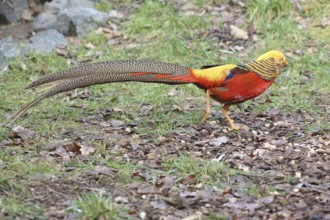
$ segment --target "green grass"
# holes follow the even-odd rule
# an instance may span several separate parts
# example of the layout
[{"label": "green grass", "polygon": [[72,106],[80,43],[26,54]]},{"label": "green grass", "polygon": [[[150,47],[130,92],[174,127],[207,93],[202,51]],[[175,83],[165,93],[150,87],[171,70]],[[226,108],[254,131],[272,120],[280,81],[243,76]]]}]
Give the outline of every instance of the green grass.
[{"label": "green grass", "polygon": [[35,146],[28,148],[34,153],[31,153],[27,156],[23,155],[24,151],[21,147],[13,147],[10,149],[2,149],[0,152],[0,159],[5,165],[0,167],[1,175],[2,178],[6,177],[7,178],[12,178],[16,176],[32,176],[36,174],[54,174],[58,172],[57,167],[50,164],[46,161],[40,158],[39,159],[40,155],[36,152],[34,152],[31,150],[35,150]]},{"label": "green grass", "polygon": [[0,206],[2,213],[10,213],[10,216],[6,217],[3,218],[6,219],[12,219],[19,218],[23,216],[27,218],[31,218],[42,217],[43,211],[40,207],[22,202],[19,198],[10,198],[4,199],[0,198]]},{"label": "green grass", "polygon": [[110,195],[104,195],[103,193],[99,192],[92,192],[86,194],[79,197],[75,200],[73,205],[68,209],[68,211],[76,213],[83,219],[87,218],[88,219],[97,219],[101,218],[106,219],[111,219],[115,220],[120,219],[125,219],[121,217],[120,216],[120,212],[123,210],[120,208],[115,206]]},{"label": "green grass", "polygon": [[251,21],[256,20],[265,20],[270,21],[275,18],[282,17],[287,17],[287,15],[291,13],[292,8],[292,4],[290,1],[286,0],[262,1],[264,0],[252,0],[247,3],[247,12],[249,16],[249,20]]},{"label": "green grass", "polygon": [[[211,24],[212,15],[206,14],[202,16],[191,15],[187,16],[180,13],[172,4],[161,1],[146,1],[121,24],[123,39],[120,44],[109,45],[107,35],[92,33],[84,38],[80,46],[69,46],[68,51],[79,61],[90,60],[94,61],[121,59],[153,59],[176,63],[197,68],[205,64],[239,62],[248,62],[270,49],[279,49],[287,53],[289,65],[280,75],[275,84],[257,101],[248,101],[242,105],[252,107],[254,113],[262,112],[277,106],[282,111],[294,114],[299,110],[315,119],[314,123],[305,125],[308,131],[318,127],[325,131],[330,129],[329,118],[322,105],[329,106],[330,82],[329,40],[330,26],[323,28],[318,26],[319,22],[329,17],[329,7],[326,0],[318,1],[306,1],[302,3],[303,11],[296,11],[290,1],[282,0],[268,1],[254,0],[246,3],[246,15],[257,31],[258,40],[247,44],[248,57],[239,57],[240,53],[224,54],[219,51],[223,48],[216,42],[211,42],[209,33],[213,26],[220,26],[224,24]],[[152,141],[185,125],[197,123],[204,112],[204,93],[195,86],[175,86],[133,83],[120,84],[100,85],[78,91],[90,92],[89,98],[82,100],[78,98],[71,100],[64,94],[45,100],[40,104],[29,111],[27,115],[17,120],[16,124],[35,131],[36,136],[27,142],[28,147],[1,146],[0,157],[0,192],[5,192],[7,197],[0,196],[0,211],[5,211],[13,218],[19,215],[38,216],[42,214],[41,208],[23,201],[28,195],[29,180],[40,174],[52,174],[64,179],[73,178],[70,174],[62,177],[61,170],[66,166],[81,171],[91,171],[97,163],[120,170],[115,177],[116,181],[124,184],[139,180],[132,178],[132,173],[141,169],[151,169],[147,167],[140,167],[126,161],[121,152],[109,152],[105,145],[113,145],[120,140],[113,139],[102,142],[93,141],[89,144],[97,148],[97,152],[86,160],[74,159],[64,165],[42,159],[36,146],[50,143],[63,139],[62,130],[71,128],[75,131],[73,135],[65,138],[73,139],[81,134],[92,133],[94,128],[75,121],[84,117],[94,117],[105,109],[114,107],[122,109],[124,113],[113,113],[106,120],[121,120],[127,123],[133,121],[139,123],[135,131],[141,135],[147,135]],[[10,61],[10,71],[0,76],[0,123],[4,122],[6,118],[26,103],[37,97],[40,93],[21,89],[33,80],[43,76],[70,67],[66,59],[55,55],[32,55],[25,58],[18,58]],[[192,175],[193,180],[204,185],[221,187],[224,183],[246,194],[258,197],[269,194],[272,190],[271,186],[265,190],[259,189],[257,184],[249,179],[245,189],[240,189],[231,179],[246,173],[230,168],[225,164],[183,155],[179,157],[165,157],[162,165],[165,169],[161,171],[150,170],[156,177],[164,173],[181,177]],[[84,217],[95,218],[104,215],[111,219],[116,219],[123,210],[114,205],[110,196],[99,193],[90,193],[77,198],[70,210]],[[197,107],[193,110],[179,112],[173,110],[173,105],[180,105],[185,97],[194,98],[188,101]],[[311,31],[300,29],[295,19],[298,15],[310,20]],[[198,6],[226,3],[230,1],[212,1],[196,0],[192,2]],[[1,126],[0,131],[0,142],[7,138],[11,128]],[[141,105],[147,105],[153,107],[146,116],[138,116]],[[174,88],[178,88],[186,95],[169,97],[168,92]],[[97,7],[106,11],[112,10],[113,5],[104,5],[103,1]],[[312,72],[306,82],[302,83],[306,71]],[[103,56],[97,60],[94,59],[97,52],[102,52]],[[219,219],[223,216],[211,215],[207,219]],[[92,49],[84,47],[90,42],[96,47]],[[303,55],[296,55],[297,48],[302,51]],[[267,98],[272,99],[271,103],[262,103]],[[149,128],[149,121],[154,122]]]},{"label": "green grass", "polygon": [[106,12],[106,13],[112,10],[113,8],[111,4],[109,2],[105,1],[101,1],[95,4],[95,9],[100,10],[98,11]]},{"label": "green grass", "polygon": [[[210,160],[198,158],[194,157],[190,155],[182,155],[176,158],[172,157],[165,157],[162,165],[165,171],[170,175],[175,175],[179,176],[179,179],[185,180],[187,177],[189,181],[184,184],[189,184],[189,182],[194,185],[199,184],[205,185],[211,187],[215,186],[219,188],[223,189],[229,186],[243,194],[258,197],[266,196],[270,193],[274,191],[270,183],[269,187],[266,189],[261,189],[258,185],[258,183],[253,181],[253,178],[249,178],[249,175],[254,176],[258,176],[258,174],[251,171],[244,171],[236,169],[230,168],[225,164],[221,162]],[[237,178],[236,177],[240,177],[240,184],[235,182],[230,180]]]},{"label": "green grass", "polygon": [[177,158],[170,157],[166,158],[162,164],[169,174],[177,174],[179,173],[182,178],[185,176],[194,176],[193,181],[197,180],[199,182],[208,184],[212,183],[213,184],[218,181],[217,177],[221,177],[225,179],[228,174],[229,176],[231,171],[227,166],[220,162],[215,162],[208,160],[199,159],[192,156],[183,155]]},{"label": "green grass", "polygon": [[[219,63],[219,58],[216,49],[211,47],[211,43],[207,37],[195,37],[200,33],[210,28],[209,17],[203,17],[178,15],[170,3],[165,4],[155,1],[146,1],[122,26],[128,42],[137,40],[142,41],[138,46],[127,49],[125,44],[113,48],[107,44],[106,36],[92,33],[82,40],[82,46],[68,49],[80,59],[93,56],[98,51],[104,51],[103,60],[117,59],[148,58],[179,63],[188,66],[198,67],[204,64]],[[118,84],[96,86],[86,90],[91,92],[93,97],[84,101],[76,100],[70,101],[62,95],[46,100],[38,106],[30,110],[29,117],[17,121],[23,126],[32,127],[39,136],[52,138],[56,136],[56,132],[52,132],[67,126],[76,129],[79,125],[72,120],[87,113],[92,113],[113,106],[128,109],[143,103],[149,103],[157,106],[152,112],[152,118],[156,123],[156,128],[151,131],[156,135],[161,135],[175,128],[177,123],[172,118],[177,117],[179,121],[189,122],[198,120],[198,115],[202,115],[202,104],[199,110],[182,113],[172,112],[165,114],[158,106],[168,106],[169,111],[172,105],[180,102],[181,97],[168,97],[167,94],[174,86],[146,84],[142,86],[138,83],[124,83]],[[322,114],[322,110],[318,106],[318,100],[330,93],[327,83],[330,79],[328,67],[329,63],[327,50],[324,46],[327,39],[322,40],[314,42],[312,46],[318,49],[317,55],[306,52],[299,60],[288,58],[290,66],[278,79],[276,84],[271,87],[263,97],[271,95],[272,103],[252,106],[257,111],[263,111],[275,106],[279,107],[285,111],[294,112],[299,109],[311,113]],[[271,49],[280,49],[284,51],[291,51],[297,48],[302,48],[310,41],[310,37],[306,31],[299,29],[293,17],[297,14],[292,9],[290,1],[280,0],[268,2],[255,0],[247,4],[247,16],[259,32],[259,40],[255,43],[260,49],[254,50],[249,57],[256,57],[262,53]],[[11,61],[11,69],[9,73],[4,75],[0,84],[0,97],[1,101],[0,110],[0,121],[4,121],[6,116],[11,114],[28,100],[36,97],[35,92],[21,90],[22,87],[32,80],[67,67],[66,59],[53,55],[47,56],[33,55],[29,57]],[[197,91],[198,104],[203,102],[203,94],[194,87],[180,86],[188,95]],[[302,73],[307,70],[313,71],[313,75],[309,82],[303,85],[299,83],[302,77]],[[324,18],[329,7],[323,7],[322,3],[317,3],[317,7],[322,9],[313,20],[318,21]],[[316,14],[316,10],[312,9],[309,2],[305,4],[306,13],[300,16],[310,16]],[[236,54],[228,55],[229,61],[248,62],[250,58],[238,59]],[[130,120],[136,116],[138,110],[132,110],[130,116],[119,116],[120,119]],[[0,127],[0,137],[5,138],[7,129]],[[91,42],[96,49],[88,49],[83,46]],[[46,123],[50,118],[54,118],[56,123]],[[315,26],[311,29],[317,33],[320,29]],[[72,104],[83,107],[81,108],[71,108]],[[265,22],[265,18],[271,18],[273,22]],[[146,129],[141,133],[148,133]],[[246,102],[246,106],[252,102]],[[27,68],[22,68],[23,64]],[[41,124],[44,126],[35,126]]]},{"label": "green grass", "polygon": [[219,4],[225,4],[230,2],[230,0],[192,0],[192,3],[197,6],[200,7],[202,7],[206,5]]},{"label": "green grass", "polygon": [[199,39],[195,38],[210,27],[210,17],[199,17],[194,15],[188,16],[182,15],[178,15],[173,6],[169,3],[163,3],[156,1],[146,1],[146,3],[142,5],[136,13],[132,15],[128,21],[123,24],[126,35],[139,41],[140,43],[139,49],[135,52],[137,57],[140,58],[157,59],[169,62],[179,62],[189,64],[195,63],[201,57],[206,57],[214,59],[214,52],[207,50],[210,46],[208,38]]},{"label": "green grass", "polygon": [[[256,55],[271,49],[280,49],[284,51],[292,52],[300,48],[304,54],[300,56],[294,55],[294,58],[288,57],[289,67],[279,77],[276,84],[271,87],[272,88],[265,93],[271,96],[272,103],[253,106],[254,110],[259,111],[264,111],[273,107],[279,107],[284,111],[291,112],[302,111],[311,114],[320,115],[326,122],[328,117],[323,108],[319,107],[321,100],[326,98],[330,92],[330,88],[327,85],[330,80],[330,75],[327,67],[330,63],[328,57],[328,49],[326,48],[327,37],[321,37],[321,39],[311,42],[311,39],[320,29],[312,22],[311,29],[312,35],[305,30],[299,28],[294,18],[297,16],[297,12],[292,10],[292,5],[289,1],[283,0],[268,1],[254,0],[247,5],[247,14],[249,19],[254,25],[262,39],[257,42],[263,49],[255,50]],[[329,10],[324,1],[309,1],[301,6],[306,10],[300,13],[300,17],[311,16],[312,21],[316,21],[324,18]],[[305,84],[301,83],[304,71],[312,71],[312,76]],[[318,121],[318,126],[329,129],[329,124]],[[307,45],[313,48],[317,48],[317,52],[313,53],[309,52]],[[317,13],[311,5],[315,5],[320,9]],[[250,101],[244,104],[249,105]],[[309,127],[314,127],[317,125],[313,125]]]},{"label": "green grass", "polygon": [[204,216],[200,219],[205,220],[226,220],[229,218],[224,215],[217,213],[212,213],[207,216]]}]

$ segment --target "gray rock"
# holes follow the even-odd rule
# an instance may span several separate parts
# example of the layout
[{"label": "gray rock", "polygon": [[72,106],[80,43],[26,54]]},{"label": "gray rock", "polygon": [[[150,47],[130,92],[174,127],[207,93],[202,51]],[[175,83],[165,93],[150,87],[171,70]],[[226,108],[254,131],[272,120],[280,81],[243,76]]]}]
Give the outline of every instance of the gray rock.
[{"label": "gray rock", "polygon": [[25,50],[25,45],[20,45],[14,42],[11,37],[7,37],[0,40],[0,53],[8,59],[11,58],[18,56],[24,56],[27,52],[26,48]]},{"label": "gray rock", "polygon": [[64,35],[75,36],[85,36],[85,35],[101,26],[105,25],[108,18],[107,14],[92,8],[83,8],[77,7],[75,8],[70,8],[66,10],[58,16],[58,28]]},{"label": "gray rock", "polygon": [[57,13],[58,13],[68,8],[76,8],[80,7],[81,8],[94,8],[94,1],[88,0],[54,0],[50,2],[46,2],[44,7],[45,9],[45,11],[51,11]]},{"label": "gray rock", "polygon": [[27,0],[10,0],[11,3],[13,7],[10,7],[8,3],[4,2],[5,3],[0,3],[0,15],[2,15],[1,17],[5,18],[7,24],[8,23],[16,22],[21,19],[21,14],[22,16],[23,11],[29,9],[29,6]]},{"label": "gray rock", "polygon": [[46,2],[44,7],[45,9],[45,11],[50,11],[56,13],[58,13],[68,7],[68,0],[54,0],[50,2]]},{"label": "gray rock", "polygon": [[58,46],[67,44],[66,38],[60,33],[57,30],[53,29],[49,29],[51,30],[47,30],[39,32],[29,40],[32,42],[28,45],[30,51],[32,52],[43,53],[45,54],[50,53]]},{"label": "gray rock", "polygon": [[0,50],[0,77],[2,73],[7,69],[9,64],[8,65],[7,59]]},{"label": "gray rock", "polygon": [[37,30],[56,29],[57,27],[57,16],[55,13],[55,12],[50,11],[46,11],[39,14],[39,15],[34,18],[32,25],[33,30]]},{"label": "gray rock", "polygon": [[79,7],[84,8],[94,8],[94,3],[92,1],[88,0],[71,0],[69,1],[68,2],[68,7],[71,8],[75,8]]}]

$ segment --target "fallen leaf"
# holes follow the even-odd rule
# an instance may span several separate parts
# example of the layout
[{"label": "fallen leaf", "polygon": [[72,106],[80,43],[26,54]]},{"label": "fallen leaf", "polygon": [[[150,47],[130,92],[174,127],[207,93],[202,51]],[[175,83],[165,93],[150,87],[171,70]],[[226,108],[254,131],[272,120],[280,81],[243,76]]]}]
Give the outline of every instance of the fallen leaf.
[{"label": "fallen leaf", "polygon": [[118,19],[122,19],[125,18],[125,15],[120,12],[116,10],[111,10],[111,12],[110,10],[108,14],[110,18],[111,17],[116,18]]},{"label": "fallen leaf", "polygon": [[80,151],[81,155],[82,155],[86,156],[91,154],[95,152],[95,148],[92,147],[87,145],[80,144]]},{"label": "fallen leaf", "polygon": [[109,123],[111,124],[113,128],[118,128],[123,126],[124,124],[124,122],[119,120],[113,120]]},{"label": "fallen leaf", "polygon": [[168,96],[172,97],[178,95],[182,96],[185,94],[180,90],[176,89],[172,89],[168,92]]},{"label": "fallen leaf", "polygon": [[267,204],[267,205],[272,203],[274,201],[274,197],[272,194],[271,196],[267,196],[259,199],[256,201],[259,203]]},{"label": "fallen leaf", "polygon": [[70,155],[63,146],[58,146],[55,151],[50,153],[50,155],[54,156],[59,157],[61,158],[63,162],[67,162],[70,161],[70,157],[71,157]]},{"label": "fallen leaf", "polygon": [[184,218],[181,220],[194,220],[199,219],[197,220],[202,219],[202,213],[197,213],[199,214],[194,214]]},{"label": "fallen leaf", "polygon": [[115,197],[114,200],[116,203],[123,204],[127,204],[129,201],[127,197],[123,197],[119,196],[117,197]]},{"label": "fallen leaf", "polygon": [[94,46],[93,44],[89,42],[90,43],[85,44],[85,47],[88,49],[94,49],[95,48],[95,44]]},{"label": "fallen leaf", "polygon": [[266,150],[264,149],[258,149],[260,148],[256,149],[253,153],[253,155],[255,155],[261,157],[262,157]]},{"label": "fallen leaf", "polygon": [[228,142],[228,137],[224,136],[218,138],[216,138],[209,141],[209,144],[217,147],[221,146],[223,144]]},{"label": "fallen leaf", "polygon": [[169,204],[178,208],[180,208],[184,207],[184,202],[180,195],[180,193],[176,192],[171,192],[169,197],[163,197],[163,200]]},{"label": "fallen leaf", "polygon": [[85,144],[80,143],[76,142],[70,142],[63,144],[63,147],[69,151],[76,154],[80,154],[86,156],[90,154],[95,152],[95,148],[92,147]]},{"label": "fallen leaf", "polygon": [[31,10],[24,10],[21,15],[21,18],[26,21],[32,21],[34,19],[33,14],[34,12]]},{"label": "fallen leaf", "polygon": [[277,149],[277,147],[276,146],[271,144],[267,142],[265,143],[264,143],[263,147],[271,151],[273,151]]},{"label": "fallen leaf", "polygon": [[250,211],[248,212],[254,212],[255,210],[256,209],[260,207],[260,204],[256,203],[240,202],[234,201],[236,202],[231,201],[229,202],[224,204],[225,207],[227,207],[239,209],[246,209]]},{"label": "fallen leaf", "polygon": [[230,25],[231,34],[236,38],[238,39],[242,39],[244,40],[248,39],[248,32],[234,25]]},{"label": "fallen leaf", "polygon": [[167,208],[166,203],[162,202],[164,201],[157,202],[159,201],[154,201],[150,202],[150,203],[154,209],[166,210],[165,209]]},{"label": "fallen leaf", "polygon": [[321,20],[319,24],[320,27],[324,28],[330,25],[330,19],[329,18],[325,18]]},{"label": "fallen leaf", "polygon": [[31,130],[28,130],[20,126],[15,126],[17,127],[12,128],[12,132],[9,135],[9,137],[14,138],[20,138],[24,140],[31,138],[33,138],[35,134],[35,132]]},{"label": "fallen leaf", "polygon": [[56,46],[55,51],[56,54],[64,57],[68,57],[69,55],[69,54],[68,50],[64,47],[57,47]]},{"label": "fallen leaf", "polygon": [[109,167],[97,165],[98,166],[95,166],[94,170],[91,171],[91,174],[96,175],[104,174],[105,175],[109,175],[111,174],[113,169]]}]

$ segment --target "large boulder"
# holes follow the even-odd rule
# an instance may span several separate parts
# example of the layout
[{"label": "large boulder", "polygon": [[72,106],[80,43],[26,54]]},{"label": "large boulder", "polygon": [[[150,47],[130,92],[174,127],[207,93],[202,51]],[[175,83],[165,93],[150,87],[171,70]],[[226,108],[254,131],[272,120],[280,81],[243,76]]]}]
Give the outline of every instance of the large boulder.
[{"label": "large boulder", "polygon": [[[21,19],[22,15],[22,14],[24,11],[29,9],[28,1],[26,0],[10,0],[10,4],[9,4],[6,2],[0,3],[0,23],[4,24],[16,22]],[[12,8],[11,6],[12,4]]]},{"label": "large boulder", "polygon": [[45,54],[53,52],[54,49],[59,46],[68,44],[67,43],[67,41],[65,37],[55,29],[51,29],[49,30],[41,31],[39,32],[29,40],[32,42],[28,45],[30,51],[33,52],[41,53]]},{"label": "large boulder", "polygon": [[56,29],[57,27],[57,16],[54,12],[50,11],[46,11],[37,15],[34,19],[32,25],[33,30],[40,31],[38,30]]},{"label": "large boulder", "polygon": [[45,9],[45,11],[50,11],[58,13],[62,11],[67,8],[76,8],[80,7],[87,8],[94,8],[94,2],[89,0],[54,0],[50,2],[46,2],[44,7]]},{"label": "large boulder", "polygon": [[72,7],[65,10],[60,14],[58,16],[58,25],[57,29],[62,33],[68,36],[84,36],[101,26],[103,26],[107,23],[108,15],[93,8]]},{"label": "large boulder", "polygon": [[50,11],[54,13],[58,13],[66,8],[67,8],[68,4],[68,0],[54,0],[50,2],[46,2],[44,6],[45,10],[46,11]]},{"label": "large boulder", "polygon": [[79,7],[84,8],[94,8],[94,3],[92,1],[88,0],[71,0],[69,1],[68,2],[68,7],[71,8],[75,8]]},{"label": "large boulder", "polygon": [[44,8],[45,10],[35,17],[33,21],[32,26],[33,30],[37,31],[51,29],[56,29],[65,35],[70,36],[84,36],[90,32],[105,24],[109,16],[105,13],[99,11],[93,8],[94,6],[94,1],[90,0],[54,0],[50,2],[46,2]]},{"label": "large boulder", "polygon": [[28,52],[23,44],[19,44],[13,41],[11,37],[5,37],[7,38],[0,39],[0,52],[3,56],[7,58],[7,59],[19,56],[23,56]]},{"label": "large boulder", "polygon": [[3,54],[0,50],[0,77],[4,71],[8,68],[8,64],[7,59]]}]

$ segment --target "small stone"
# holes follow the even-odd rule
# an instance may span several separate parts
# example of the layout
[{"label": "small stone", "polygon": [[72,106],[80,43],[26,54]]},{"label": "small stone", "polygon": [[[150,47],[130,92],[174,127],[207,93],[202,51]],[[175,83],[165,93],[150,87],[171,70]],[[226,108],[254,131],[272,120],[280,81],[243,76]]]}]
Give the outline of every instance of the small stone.
[{"label": "small stone", "polygon": [[301,172],[296,172],[295,175],[297,178],[301,178],[302,176]]},{"label": "small stone", "polygon": [[204,184],[200,183],[196,185],[195,186],[196,189],[200,189],[204,186],[202,185]]},{"label": "small stone", "polygon": [[276,146],[271,144],[267,142],[265,143],[264,144],[264,148],[265,148],[272,151],[276,149],[277,147]]},{"label": "small stone", "polygon": [[158,137],[158,140],[162,143],[166,142],[167,138],[163,136],[159,136],[161,137]]},{"label": "small stone", "polygon": [[140,212],[139,215],[140,219],[142,219],[142,220],[146,218],[146,212],[144,211]]},{"label": "small stone", "polygon": [[262,157],[266,150],[264,149],[256,149],[253,153],[253,155],[257,156]]},{"label": "small stone", "polygon": [[124,204],[128,203],[128,198],[124,197],[117,196],[119,197],[115,197],[114,200],[116,203]]}]

